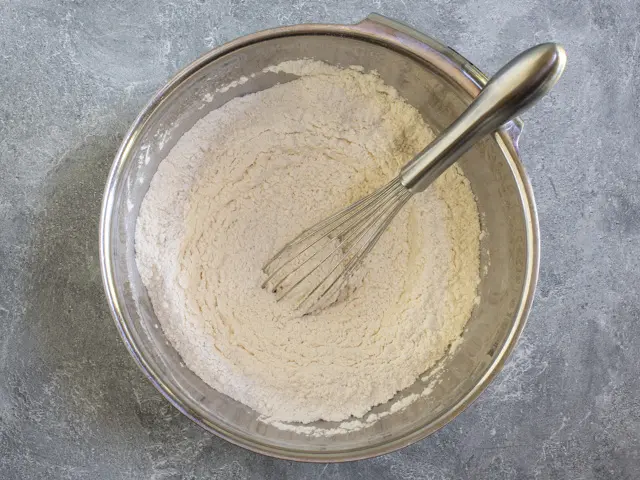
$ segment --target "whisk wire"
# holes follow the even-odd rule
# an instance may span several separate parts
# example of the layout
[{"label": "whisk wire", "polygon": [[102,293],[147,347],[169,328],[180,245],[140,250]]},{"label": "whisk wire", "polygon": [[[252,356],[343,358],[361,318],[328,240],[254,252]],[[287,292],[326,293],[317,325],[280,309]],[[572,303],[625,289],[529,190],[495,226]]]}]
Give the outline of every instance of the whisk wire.
[{"label": "whisk wire", "polygon": [[[277,301],[288,296],[305,282],[317,281],[314,287],[304,295],[298,306],[299,308],[306,304],[310,307],[324,299],[337,285],[341,286],[355,268],[361,258],[367,254],[395,216],[412,194],[397,177],[385,186],[306,230],[297,237],[286,244],[262,269],[268,276],[262,284],[263,288],[269,287],[277,296]],[[322,290],[319,296],[315,294]]]},{"label": "whisk wire", "polygon": [[[300,303],[300,306],[304,305],[325,282],[330,278],[332,273],[340,267],[345,259],[350,258],[343,270],[322,293],[318,294],[318,299],[331,299],[329,292],[337,285],[336,291],[339,291],[342,286],[349,278],[351,274],[359,264],[360,261],[373,247],[400,210],[412,195],[409,191],[401,193],[401,196],[394,208],[387,208],[378,215],[373,224],[386,215],[386,218],[374,229],[370,230],[364,229],[356,240],[344,254],[340,260],[334,267],[316,286],[312,291],[308,293]],[[368,231],[370,234],[363,243],[364,247],[358,252],[349,258],[348,255]],[[317,306],[321,306],[320,302]],[[390,214],[387,213],[391,210]]]},{"label": "whisk wire", "polygon": [[[344,250],[349,243],[348,243],[360,230],[353,230],[346,236],[341,238],[341,234],[347,229],[343,229],[341,232],[334,234],[330,233],[323,237],[323,238],[327,240],[321,249],[319,249],[302,263],[295,271],[299,271],[302,266],[307,263],[323,251],[324,247],[331,244],[332,235],[335,238],[341,239],[337,246],[332,250],[319,262],[284,293],[279,297],[281,298],[285,296],[309,277],[325,263],[326,261],[340,250]],[[373,213],[363,216],[357,225],[369,220]],[[274,288],[275,289],[287,279],[293,272],[282,278]],[[339,263],[326,275],[328,276],[341,264]],[[349,252],[353,245],[347,248],[345,255]],[[377,221],[375,217],[372,221]],[[356,238],[356,243],[359,238]]]},{"label": "whisk wire", "polygon": [[[342,238],[339,244],[322,260],[310,271],[299,280],[286,292],[281,296],[284,297],[322,266],[326,260],[342,249],[343,254],[339,261],[335,265],[309,294],[305,298],[301,303],[303,303],[322,285],[343,262],[347,257],[351,251],[366,234],[369,228],[377,222],[388,212],[393,204],[393,197],[387,196],[384,203],[379,206],[379,208],[373,209],[358,220],[348,235]],[[341,233],[334,236],[340,238]],[[349,241],[354,237],[353,243]],[[364,223],[364,228],[360,228]],[[330,239],[327,243],[331,243]],[[333,234],[328,234],[329,237]]]}]

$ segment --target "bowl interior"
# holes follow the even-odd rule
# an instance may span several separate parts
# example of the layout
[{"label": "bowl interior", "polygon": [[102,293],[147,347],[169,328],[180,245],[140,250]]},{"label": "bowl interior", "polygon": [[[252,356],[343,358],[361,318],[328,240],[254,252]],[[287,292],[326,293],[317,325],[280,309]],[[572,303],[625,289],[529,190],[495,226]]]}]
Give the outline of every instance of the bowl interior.
[{"label": "bowl interior", "polygon": [[[238,444],[271,455],[307,460],[341,460],[376,455],[407,444],[437,429],[458,413],[483,386],[520,327],[523,292],[528,289],[532,243],[531,232],[527,227],[531,206],[527,204],[519,171],[499,135],[486,139],[468,153],[460,162],[474,189],[485,235],[481,243],[481,270],[480,301],[455,352],[441,361],[439,381],[431,385],[432,391],[406,408],[389,414],[363,430],[329,437],[317,437],[281,430],[261,422],[254,411],[209,387],[183,365],[179,356],[159,328],[145,288],[141,283],[134,258],[134,230],[139,207],[159,163],[185,131],[211,110],[238,96],[258,91],[295,78],[288,75],[261,72],[263,68],[286,60],[310,58],[341,66],[360,65],[367,70],[375,70],[419,111],[436,132],[451,123],[470,101],[470,95],[458,86],[440,76],[438,66],[365,39],[343,36],[305,34],[272,38],[248,45],[217,58],[207,57],[188,71],[189,75],[170,84],[140,119],[139,126],[125,144],[113,171],[105,202],[104,221],[108,238],[104,253],[111,275],[112,302],[121,330],[131,352],[158,388],[180,409],[203,426]],[[393,404],[409,395],[422,392],[433,376],[427,375],[386,404],[376,407],[373,412],[390,412]],[[225,91],[216,91],[243,76],[247,77],[247,82]],[[335,428],[335,423],[316,422],[317,428]]]}]

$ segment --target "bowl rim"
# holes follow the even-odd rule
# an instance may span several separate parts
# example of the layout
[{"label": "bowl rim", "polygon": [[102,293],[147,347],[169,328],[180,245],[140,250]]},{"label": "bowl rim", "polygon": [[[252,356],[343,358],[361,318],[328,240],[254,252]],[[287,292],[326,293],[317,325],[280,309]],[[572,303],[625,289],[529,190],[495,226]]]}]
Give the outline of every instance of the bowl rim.
[{"label": "bowl rim", "polygon": [[519,156],[517,142],[522,125],[518,118],[507,128],[503,128],[493,134],[514,176],[523,208],[526,244],[525,279],[518,306],[509,333],[481,378],[460,400],[435,420],[391,441],[385,440],[373,445],[338,451],[320,450],[315,451],[294,449],[267,444],[208,421],[201,416],[196,407],[178,392],[172,390],[157,374],[136,343],[121,307],[124,302],[121,290],[114,281],[112,255],[112,216],[114,209],[115,186],[133,147],[147,122],[165,99],[189,77],[213,61],[240,48],[270,39],[293,36],[325,35],[347,37],[372,42],[414,57],[423,63],[438,56],[450,78],[472,96],[476,96],[487,80],[486,76],[463,56],[436,40],[395,21],[373,13],[360,23],[352,25],[320,24],[303,24],[269,29],[238,38],[206,53],[178,72],[154,95],[134,121],[124,138],[116,155],[106,183],[102,203],[99,233],[100,263],[103,284],[110,310],[124,343],[140,369],[167,400],[186,416],[206,430],[234,444],[255,452],[282,459],[311,462],[342,462],[369,458],[392,452],[423,439],[441,428],[456,417],[480,395],[504,365],[524,327],[532,304],[539,271],[540,246],[538,217],[531,185]]}]

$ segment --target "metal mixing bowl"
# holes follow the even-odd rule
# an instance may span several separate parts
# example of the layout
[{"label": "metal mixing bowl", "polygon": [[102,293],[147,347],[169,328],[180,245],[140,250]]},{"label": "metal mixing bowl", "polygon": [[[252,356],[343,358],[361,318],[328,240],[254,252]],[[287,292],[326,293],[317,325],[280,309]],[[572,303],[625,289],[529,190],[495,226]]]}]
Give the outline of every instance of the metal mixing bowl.
[{"label": "metal mixing bowl", "polygon": [[[476,398],[502,366],[520,334],[529,311],[537,278],[539,251],[537,218],[531,187],[517,155],[517,141],[522,126],[518,119],[468,152],[460,162],[476,196],[485,235],[481,242],[481,269],[480,299],[457,350],[440,363],[441,376],[431,393],[402,410],[390,414],[365,429],[330,437],[315,437],[283,431],[259,421],[256,412],[209,387],[186,367],[159,327],[149,299],[138,273],[134,256],[134,228],[140,205],[158,165],[182,134],[207,113],[235,97],[258,91],[294,78],[288,75],[261,72],[263,68],[290,59],[313,58],[339,66],[360,65],[376,72],[422,113],[426,121],[437,131],[451,123],[479,91],[487,78],[466,59],[438,42],[403,25],[375,14],[357,25],[301,25],[274,29],[243,37],[211,51],[178,73],[149,103],[130,128],[115,159],[104,193],[100,233],[101,266],[106,294],[123,340],[142,370],[169,401],[199,425],[232,442],[255,451],[282,458],[320,462],[352,460],[387,453],[421,439],[445,425]],[[388,411],[393,403],[424,388],[424,382],[420,380],[384,405],[374,408],[375,412]],[[215,91],[244,75],[249,81],[226,91]],[[336,427],[328,422],[315,422],[318,428]]]}]

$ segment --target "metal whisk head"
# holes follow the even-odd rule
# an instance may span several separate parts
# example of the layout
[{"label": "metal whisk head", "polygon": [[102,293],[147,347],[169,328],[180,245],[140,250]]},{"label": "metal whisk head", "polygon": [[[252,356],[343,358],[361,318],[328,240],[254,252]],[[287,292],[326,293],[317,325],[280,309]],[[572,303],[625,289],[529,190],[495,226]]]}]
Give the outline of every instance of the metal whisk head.
[{"label": "metal whisk head", "polygon": [[338,300],[343,286],[359,265],[362,258],[370,251],[396,215],[413,194],[404,186],[397,177],[385,186],[304,231],[296,238],[288,243],[264,265],[263,270],[268,276],[261,287],[273,290],[279,301],[285,297],[294,298],[299,302],[297,307],[306,313],[314,311]]}]

